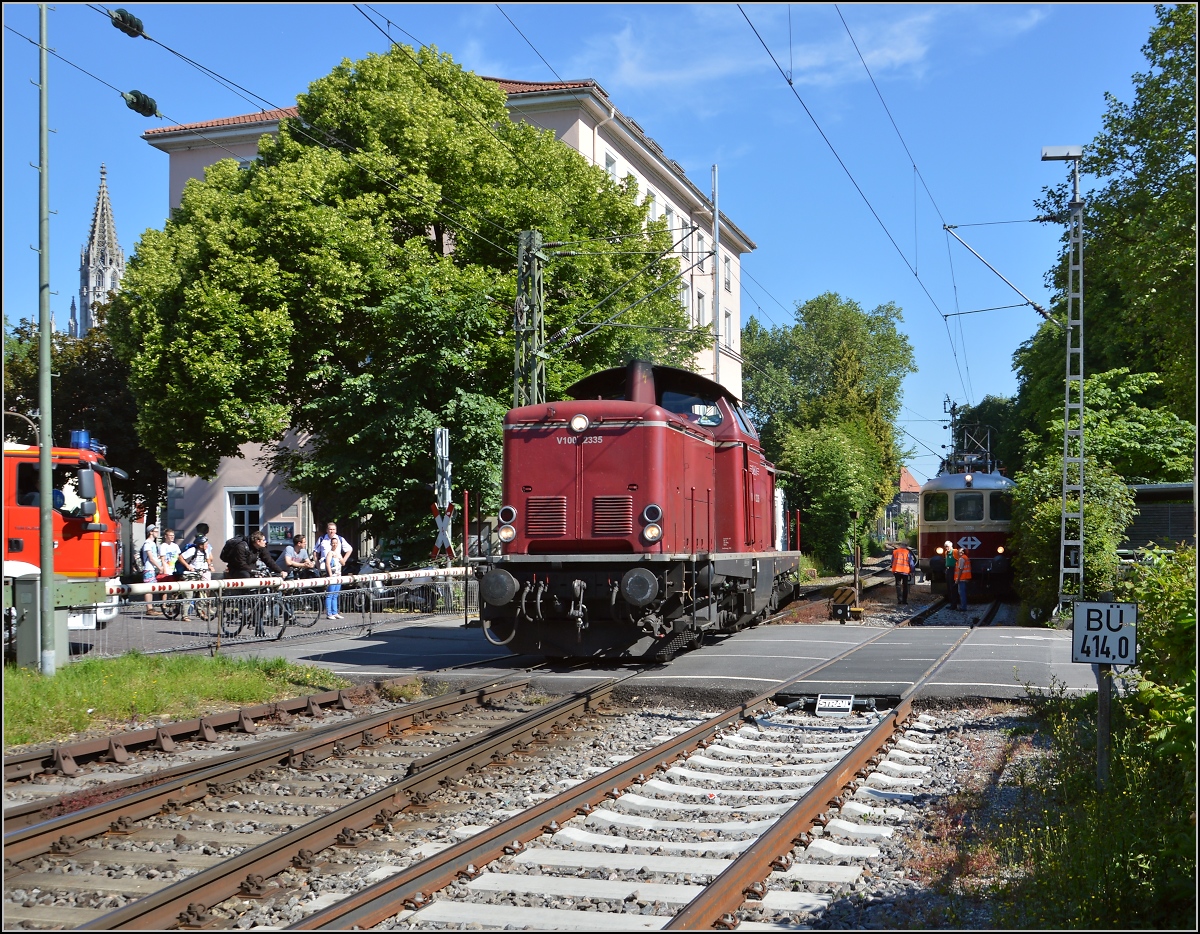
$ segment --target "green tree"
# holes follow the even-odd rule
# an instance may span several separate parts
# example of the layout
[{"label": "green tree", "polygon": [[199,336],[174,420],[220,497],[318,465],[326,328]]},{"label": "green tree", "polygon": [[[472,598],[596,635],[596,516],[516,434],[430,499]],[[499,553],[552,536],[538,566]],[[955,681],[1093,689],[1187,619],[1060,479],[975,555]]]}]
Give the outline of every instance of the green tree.
[{"label": "green tree", "polygon": [[[1156,6],[1157,21],[1143,50],[1150,68],[1133,76],[1134,99],[1128,104],[1107,93],[1103,129],[1084,151],[1082,172],[1097,179],[1099,187],[1087,195],[1085,257],[1086,372],[1128,367],[1133,372],[1158,372],[1164,380],[1149,400],[1152,406],[1165,405],[1180,418],[1192,418],[1195,410],[1196,238],[1196,5]],[[1061,400],[1063,344],[1060,330],[1047,323],[1016,355],[1022,405],[1031,411],[1031,424],[1041,425],[1056,394]],[[1038,206],[1044,213],[1064,220],[1071,189],[1065,182],[1049,190]],[[1065,305],[1066,249],[1047,279],[1057,292],[1054,303],[1060,319]]]},{"label": "green tree", "polygon": [[[1086,453],[1131,483],[1182,482],[1192,477],[1196,427],[1165,408],[1149,408],[1139,403],[1152,395],[1161,382],[1155,373],[1132,374],[1126,367],[1084,378],[1085,417],[1084,424]],[[1061,399],[1054,417],[1037,434],[1025,433],[1028,444],[1025,457],[1041,464],[1061,455],[1063,424],[1062,417],[1063,405]]]},{"label": "green tree", "polygon": [[[900,309],[890,303],[865,312],[856,302],[829,292],[796,306],[794,325],[765,329],[754,317],[743,327],[742,352],[749,365],[743,372],[744,393],[750,412],[759,426],[767,456],[794,475],[781,481],[804,515],[804,543],[828,569],[839,568],[848,543],[866,544],[866,531],[895,494],[902,456],[893,425],[899,413],[902,380],[915,369],[911,347],[897,326],[902,320]],[[861,515],[856,527],[851,518],[855,510]]]},{"label": "green tree", "polygon": [[[180,207],[164,228],[144,233],[113,311],[114,340],[132,368],[132,385],[141,405],[137,429],[169,467],[207,478],[246,441],[275,445],[274,463],[288,470],[291,485],[381,535],[423,534],[428,523],[426,483],[433,481],[432,428],[451,427],[457,482],[491,494],[498,485],[499,414],[511,404],[517,231],[540,229],[548,240],[578,244],[552,257],[545,272],[547,333],[583,337],[576,319],[597,322],[645,296],[620,322],[642,328],[604,328],[573,344],[561,339],[550,347],[548,386],[551,399],[582,375],[636,355],[685,366],[707,337],[660,330],[689,326],[670,282],[679,271],[663,221],[652,222],[632,180],[614,181],[548,132],[509,119],[502,89],[461,69],[448,55],[396,46],[390,53],[344,62],[298,97],[298,118],[283,122],[278,139],[260,142],[260,159],[246,167],[222,160],[186,186]],[[593,306],[627,279],[633,280],[597,311]],[[279,442],[289,428],[302,443]]]},{"label": "green tree", "polygon": [[[106,461],[130,475],[128,481],[113,477],[114,490],[124,498],[123,513],[128,516],[139,507],[149,509],[151,521],[158,504],[166,498],[167,472],[132,429],[140,409],[129,387],[129,367],[116,356],[105,323],[105,308],[96,306],[98,325],[80,339],[55,331],[51,343],[52,387],[52,418],[56,445],[66,445],[71,429],[88,429],[94,439],[107,446]],[[5,407],[35,420],[39,409],[38,364],[38,327],[33,321],[24,320],[5,338],[4,385]],[[20,436],[27,439],[28,428]]]},{"label": "green tree", "polygon": [[[1062,496],[1062,455],[1016,474],[1014,492],[1011,545],[1017,591],[1033,618],[1046,622],[1057,605],[1061,534]],[[1120,564],[1116,551],[1136,513],[1132,493],[1122,477],[1094,458],[1088,456],[1085,466],[1084,527],[1084,598],[1095,599],[1103,592],[1113,591],[1119,576]],[[1076,498],[1067,505],[1076,510],[1079,502]]]}]

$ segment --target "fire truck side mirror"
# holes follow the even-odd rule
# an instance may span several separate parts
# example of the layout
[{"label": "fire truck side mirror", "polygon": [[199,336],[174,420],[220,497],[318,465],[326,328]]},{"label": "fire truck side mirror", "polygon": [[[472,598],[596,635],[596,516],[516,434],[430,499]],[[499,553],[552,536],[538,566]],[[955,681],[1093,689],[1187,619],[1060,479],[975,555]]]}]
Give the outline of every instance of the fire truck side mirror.
[{"label": "fire truck side mirror", "polygon": [[81,468],[78,472],[78,480],[80,495],[83,500],[88,501],[95,501],[97,494],[97,490],[95,472],[89,468]]},{"label": "fire truck side mirror", "polygon": [[89,519],[95,516],[97,512],[96,502],[92,500],[86,500],[81,504],[80,509],[82,516]]}]

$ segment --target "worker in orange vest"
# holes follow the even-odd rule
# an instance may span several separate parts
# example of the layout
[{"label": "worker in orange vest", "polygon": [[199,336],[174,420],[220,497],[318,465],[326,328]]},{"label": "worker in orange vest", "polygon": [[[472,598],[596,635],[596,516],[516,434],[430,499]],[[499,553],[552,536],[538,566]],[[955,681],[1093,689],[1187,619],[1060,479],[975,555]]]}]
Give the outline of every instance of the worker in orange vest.
[{"label": "worker in orange vest", "polygon": [[972,579],[971,561],[967,549],[959,547],[956,552],[954,579],[957,584],[961,611],[967,611],[967,582]]},{"label": "worker in orange vest", "polygon": [[903,543],[899,543],[893,548],[891,569],[895,578],[898,605],[908,605],[907,599],[910,577],[912,569],[911,550]]}]

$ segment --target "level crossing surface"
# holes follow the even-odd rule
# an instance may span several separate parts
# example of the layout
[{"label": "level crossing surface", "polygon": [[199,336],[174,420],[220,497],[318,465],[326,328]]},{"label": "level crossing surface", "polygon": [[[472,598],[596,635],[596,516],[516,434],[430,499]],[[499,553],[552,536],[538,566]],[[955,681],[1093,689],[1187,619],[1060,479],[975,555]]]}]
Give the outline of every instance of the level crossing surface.
[{"label": "level crossing surface", "polygon": [[[1070,632],[1010,626],[980,627],[898,627],[851,657],[813,674],[807,681],[817,692],[896,696],[917,680],[965,630],[968,634],[922,691],[924,697],[1018,699],[1030,689],[1047,691],[1055,679],[1071,694],[1096,690],[1092,667],[1070,663]],[[715,640],[666,664],[637,666],[627,663],[572,664],[556,660],[533,673],[533,688],[550,694],[573,691],[640,667],[643,673],[632,684],[646,693],[716,703],[761,692],[880,636],[880,628],[835,624],[764,625]],[[358,682],[437,673],[437,679],[454,687],[538,665],[542,660],[531,656],[505,656],[502,649],[489,645],[478,628],[465,628],[461,618],[441,617],[371,635],[341,635],[298,642],[248,645],[228,653],[239,657],[284,657],[290,661],[321,666]]]}]

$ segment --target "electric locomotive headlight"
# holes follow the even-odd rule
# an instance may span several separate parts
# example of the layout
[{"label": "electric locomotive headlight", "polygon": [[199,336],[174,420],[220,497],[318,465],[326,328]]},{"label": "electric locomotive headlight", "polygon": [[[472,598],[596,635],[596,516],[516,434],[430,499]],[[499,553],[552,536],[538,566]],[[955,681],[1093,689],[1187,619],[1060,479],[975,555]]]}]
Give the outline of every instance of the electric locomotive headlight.
[{"label": "electric locomotive headlight", "polygon": [[973,474],[967,473],[964,478],[966,487],[971,488],[973,484]]},{"label": "electric locomotive headlight", "polygon": [[660,540],[663,533],[662,527],[656,523],[650,523],[644,528],[643,533],[646,540],[652,543]]},{"label": "electric locomotive headlight", "polygon": [[996,550],[997,554],[1001,555],[1005,553],[1005,549],[1004,546],[998,546]]},{"label": "electric locomotive headlight", "polygon": [[514,526],[510,525],[503,525],[498,530],[497,535],[501,542],[507,543],[513,541],[516,536],[516,530]]},{"label": "electric locomotive headlight", "polygon": [[940,546],[936,548],[936,553],[939,555],[943,555],[944,551],[943,547]]},{"label": "electric locomotive headlight", "polygon": [[590,422],[586,415],[578,414],[572,417],[569,424],[572,431],[580,433],[586,430],[589,426]]},{"label": "electric locomotive headlight", "polygon": [[642,518],[649,523],[659,523],[663,516],[663,511],[659,505],[655,504],[649,504],[643,509]]},{"label": "electric locomotive headlight", "polygon": [[517,517],[517,512],[516,508],[510,505],[505,505],[499,510],[498,517],[501,524],[510,525],[514,523]]}]

